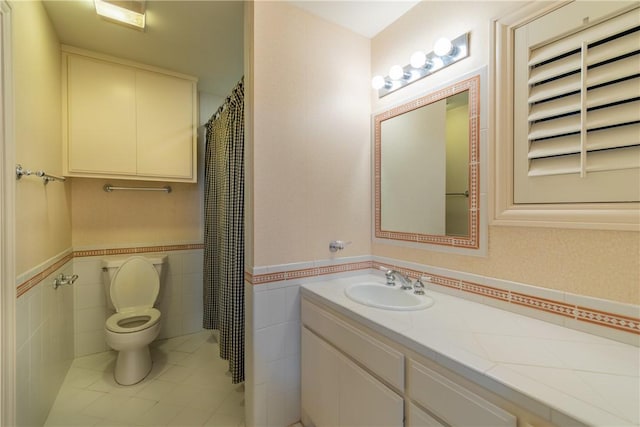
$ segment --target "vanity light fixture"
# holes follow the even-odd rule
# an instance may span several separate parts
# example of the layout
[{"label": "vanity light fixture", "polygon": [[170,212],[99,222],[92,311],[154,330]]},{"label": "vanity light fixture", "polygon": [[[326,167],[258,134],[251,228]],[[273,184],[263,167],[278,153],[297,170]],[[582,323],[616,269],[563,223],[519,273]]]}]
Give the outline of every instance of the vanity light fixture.
[{"label": "vanity light fixture", "polygon": [[391,68],[387,77],[379,76],[372,77],[372,88],[378,91],[378,97],[380,98],[399,89],[423,78],[469,56],[469,51],[468,46],[470,33],[468,32],[451,40],[444,38],[439,38],[435,43],[432,52],[426,53],[422,51],[418,51],[413,54],[410,59],[410,64],[403,66],[395,65]]},{"label": "vanity light fixture", "polygon": [[95,9],[97,14],[111,21],[139,30],[144,30],[146,23],[146,6],[144,0],[130,0],[126,1],[110,0],[94,0]]}]

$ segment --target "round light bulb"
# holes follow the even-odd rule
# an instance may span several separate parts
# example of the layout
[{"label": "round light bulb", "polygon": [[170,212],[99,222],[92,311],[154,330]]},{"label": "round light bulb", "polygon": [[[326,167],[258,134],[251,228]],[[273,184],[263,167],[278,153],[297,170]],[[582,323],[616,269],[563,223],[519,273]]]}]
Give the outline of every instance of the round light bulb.
[{"label": "round light bulb", "polygon": [[383,76],[378,75],[373,77],[371,82],[373,89],[378,90],[386,86],[386,82]]},{"label": "round light bulb", "polygon": [[401,80],[404,76],[404,72],[403,68],[399,65],[395,65],[390,68],[389,73],[389,77],[393,80]]},{"label": "round light bulb", "polygon": [[453,46],[450,40],[446,38],[440,38],[435,42],[433,50],[435,54],[439,56],[443,56],[447,55],[452,51],[453,47]]},{"label": "round light bulb", "polygon": [[426,54],[422,51],[417,51],[412,54],[412,55],[410,59],[410,63],[413,68],[420,69],[418,68],[423,68],[426,62]]}]

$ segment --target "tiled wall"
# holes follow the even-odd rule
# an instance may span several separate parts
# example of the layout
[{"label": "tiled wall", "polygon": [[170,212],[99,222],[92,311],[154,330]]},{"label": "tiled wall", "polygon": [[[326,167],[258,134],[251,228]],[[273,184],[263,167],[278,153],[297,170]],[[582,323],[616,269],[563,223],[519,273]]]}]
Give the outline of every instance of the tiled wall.
[{"label": "tiled wall", "polygon": [[[22,426],[42,425],[56,397],[60,386],[74,357],[74,292],[72,286],[64,286],[54,289],[52,285],[54,279],[59,273],[72,274],[73,264],[68,256],[62,254],[48,262],[38,271],[31,271],[24,274],[22,278],[40,277],[40,281],[22,294],[16,301],[16,417],[17,425]],[[56,267],[56,263],[65,257],[69,260],[61,266]]]},{"label": "tiled wall", "polygon": [[[159,299],[157,306],[162,315],[160,338],[167,338],[195,332],[202,330],[203,296],[202,288],[203,272],[202,264],[203,258],[203,249],[179,250],[163,252],[168,255],[168,263],[164,266]],[[76,357],[108,350],[104,337],[104,324],[107,317],[114,312],[108,309],[102,276],[101,263],[107,256],[74,257],[73,270],[79,277],[74,287],[75,297],[75,353]]]},{"label": "tiled wall", "polygon": [[248,412],[247,425],[257,426],[288,426],[300,420],[300,309],[299,288],[301,281],[293,281],[286,284],[279,283],[256,286],[245,283],[245,297],[248,311],[252,309],[252,319],[247,319],[246,340],[246,349],[254,349],[246,354],[246,366],[247,380],[245,385],[247,406],[251,408]]}]

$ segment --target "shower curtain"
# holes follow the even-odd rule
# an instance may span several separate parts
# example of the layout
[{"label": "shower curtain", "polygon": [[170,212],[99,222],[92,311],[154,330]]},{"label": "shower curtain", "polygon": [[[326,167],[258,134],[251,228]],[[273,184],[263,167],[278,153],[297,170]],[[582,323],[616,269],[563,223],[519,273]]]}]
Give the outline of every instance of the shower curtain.
[{"label": "shower curtain", "polygon": [[243,280],[244,264],[244,164],[243,159],[244,137],[244,95],[243,80],[240,80],[224,103],[212,117],[207,124],[205,163],[204,250],[204,270],[203,297],[204,307],[203,328],[219,330],[220,357],[228,361],[233,384],[244,382],[244,284]]}]

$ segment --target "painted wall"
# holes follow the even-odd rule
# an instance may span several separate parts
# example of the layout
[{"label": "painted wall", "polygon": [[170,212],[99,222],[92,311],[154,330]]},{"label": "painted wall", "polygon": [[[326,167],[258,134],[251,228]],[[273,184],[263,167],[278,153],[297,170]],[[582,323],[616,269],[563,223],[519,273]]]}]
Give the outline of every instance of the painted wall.
[{"label": "painted wall", "polygon": [[259,266],[325,259],[331,257],[328,247],[330,240],[339,239],[353,242],[341,255],[348,256],[370,254],[370,167],[369,40],[312,16],[284,2],[256,2],[253,41],[253,145],[253,175],[251,184],[253,195],[253,266]]},{"label": "painted wall", "polygon": [[[45,185],[41,179],[33,176],[23,178],[16,183],[16,285],[20,284],[39,273],[45,278],[16,301],[16,421],[18,425],[42,425],[55,398],[73,357],[73,306],[73,290],[67,287],[54,290],[50,283],[59,272],[71,273],[71,264],[67,262],[53,271],[51,266],[69,256],[71,243],[71,227],[69,183],[51,182]],[[12,14],[12,50],[13,58],[16,161],[25,167],[34,170],[42,169],[49,173],[61,175],[61,144],[60,51],[58,39],[40,2],[11,2]]]},{"label": "painted wall", "polygon": [[[43,170],[60,176],[62,163],[61,138],[61,65],[59,41],[41,2],[11,2],[12,10],[15,123],[16,162],[31,170]],[[33,176],[21,178],[16,185],[16,273],[20,275],[70,247],[71,243],[70,183],[51,182],[45,185],[42,179]]]},{"label": "painted wall", "polygon": [[[374,255],[388,257],[516,281],[541,287],[628,303],[640,304],[640,287],[637,282],[640,269],[640,240],[637,232],[577,230],[489,226],[489,249],[487,257],[470,257],[375,243],[372,249]],[[380,100],[372,93],[373,110],[377,111],[400,101],[417,96],[455,77],[490,64],[490,20],[520,7],[523,3],[507,2],[456,2],[456,13],[452,15],[450,2],[429,2],[419,4],[372,40],[372,74],[386,75],[389,67],[395,63],[407,63],[412,52],[419,49],[428,49],[439,36],[454,37],[471,30],[470,57],[440,72]]]},{"label": "painted wall", "polygon": [[[300,262],[308,267],[319,261],[329,263],[354,256],[370,254],[371,212],[369,67],[370,63],[370,45],[369,40],[311,15],[284,2],[257,2],[245,5],[245,58],[247,123],[246,156],[247,171],[246,264],[249,272],[265,271],[278,265]],[[245,282],[246,320],[246,424],[256,426],[285,426],[300,420],[300,403],[299,286],[310,279],[300,279],[283,284],[254,286]],[[329,242],[336,239],[354,242],[335,256],[328,250]]]}]

